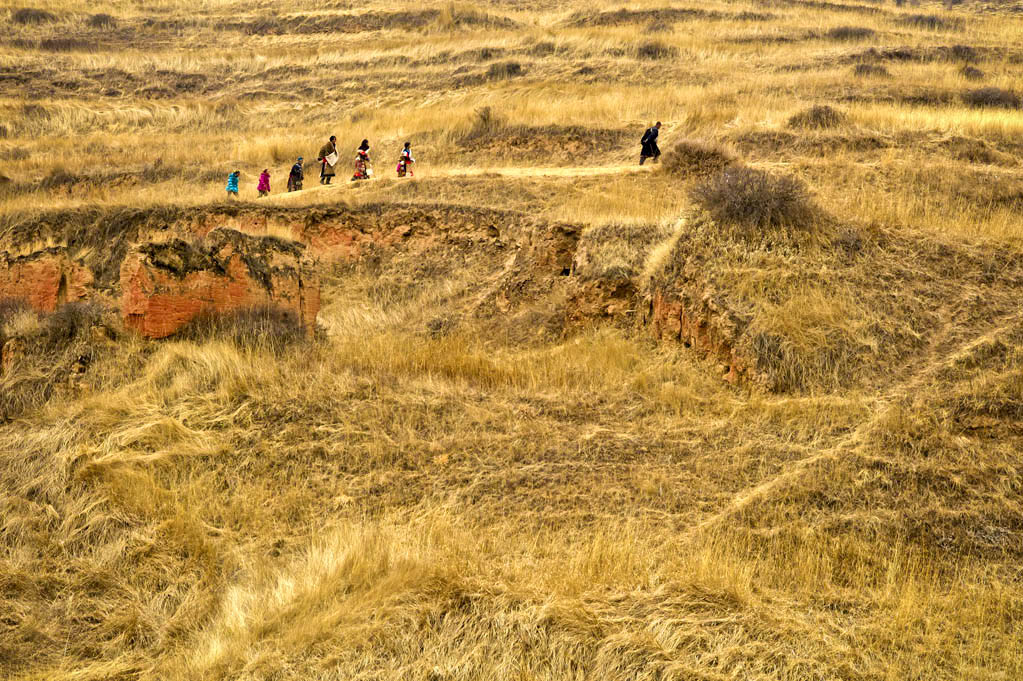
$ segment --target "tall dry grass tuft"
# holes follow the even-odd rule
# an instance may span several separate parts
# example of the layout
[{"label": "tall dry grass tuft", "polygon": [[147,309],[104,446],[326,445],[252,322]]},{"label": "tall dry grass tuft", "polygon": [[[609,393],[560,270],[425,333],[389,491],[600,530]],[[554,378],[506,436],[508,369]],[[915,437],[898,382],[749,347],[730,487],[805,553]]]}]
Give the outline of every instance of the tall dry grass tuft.
[{"label": "tall dry grass tuft", "polygon": [[815,210],[805,185],[795,177],[771,174],[762,170],[738,166],[732,166],[694,186],[691,192],[692,200],[721,224],[732,226],[748,231],[773,227],[811,228],[815,222]]}]

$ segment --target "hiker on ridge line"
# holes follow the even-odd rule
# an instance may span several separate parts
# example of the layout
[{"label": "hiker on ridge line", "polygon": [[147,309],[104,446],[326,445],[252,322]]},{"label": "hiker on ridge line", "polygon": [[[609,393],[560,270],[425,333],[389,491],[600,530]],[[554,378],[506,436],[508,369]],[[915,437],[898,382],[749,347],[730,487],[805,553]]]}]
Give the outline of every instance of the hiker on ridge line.
[{"label": "hiker on ridge line", "polygon": [[322,164],[321,169],[320,184],[329,184],[335,175],[334,167],[338,160],[338,156],[336,142],[336,136],[332,135],[327,143],[319,151],[318,159]]},{"label": "hiker on ridge line", "polygon": [[396,168],[398,177],[404,177],[407,175],[413,175],[410,165],[415,163],[415,159],[411,156],[410,142],[405,142],[404,147],[402,151]]},{"label": "hiker on ridge line", "polygon": [[355,164],[355,172],[351,181],[364,180],[369,179],[370,175],[370,171],[368,165],[370,162],[369,151],[370,147],[367,139],[364,139],[358,149]]},{"label": "hiker on ridge line", "polygon": [[650,128],[646,130],[641,140],[642,146],[639,165],[643,165],[647,158],[653,158],[653,162],[657,163],[661,154],[657,144],[657,140],[660,128],[662,124],[659,120]]},{"label": "hiker on ridge line", "polygon": [[288,183],[288,192],[296,191],[302,189],[304,176],[303,163],[303,157],[298,157],[297,161],[292,167],[289,174]]}]

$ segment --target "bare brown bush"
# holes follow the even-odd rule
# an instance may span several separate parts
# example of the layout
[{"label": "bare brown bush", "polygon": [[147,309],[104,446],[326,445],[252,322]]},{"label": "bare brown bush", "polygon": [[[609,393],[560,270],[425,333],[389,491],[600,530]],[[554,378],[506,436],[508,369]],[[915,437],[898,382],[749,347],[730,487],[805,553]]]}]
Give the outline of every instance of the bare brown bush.
[{"label": "bare brown bush", "polygon": [[815,105],[789,117],[788,126],[792,128],[817,129],[828,129],[836,127],[842,124],[846,118],[845,114],[827,105]]},{"label": "bare brown bush", "polygon": [[58,20],[57,16],[50,12],[44,10],[32,8],[20,8],[11,13],[11,19],[14,23],[26,25],[52,23]]},{"label": "bare brown bush", "polygon": [[732,166],[695,186],[690,193],[691,199],[718,223],[737,227],[746,232],[773,227],[812,228],[815,211],[805,184],[796,178],[786,175],[776,175],[760,170],[739,166]]},{"label": "bare brown bush", "polygon": [[975,108],[990,108],[1019,109],[1023,104],[1023,99],[1016,93],[1010,90],[994,87],[986,87],[965,92],[962,96],[963,101],[968,105]]},{"label": "bare brown bush", "polygon": [[704,140],[684,139],[672,145],[661,158],[660,171],[675,175],[702,175],[718,172],[737,162],[735,155],[718,144]]}]

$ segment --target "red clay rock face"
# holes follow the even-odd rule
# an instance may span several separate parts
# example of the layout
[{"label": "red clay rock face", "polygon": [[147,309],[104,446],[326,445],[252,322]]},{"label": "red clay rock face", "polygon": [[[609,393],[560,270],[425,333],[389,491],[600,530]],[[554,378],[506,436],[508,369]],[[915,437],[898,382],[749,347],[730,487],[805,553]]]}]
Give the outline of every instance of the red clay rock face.
[{"label": "red clay rock face", "polygon": [[721,328],[712,309],[713,305],[706,299],[699,305],[688,305],[677,297],[655,291],[652,298],[651,320],[652,331],[657,339],[680,341],[711,359],[720,362],[723,368],[723,378],[731,384],[750,377],[749,363],[735,349],[727,331]]},{"label": "red clay rock face", "polygon": [[179,240],[163,243],[138,245],[130,251],[121,266],[122,312],[126,325],[151,338],[162,338],[173,334],[202,312],[224,313],[247,308],[269,306],[282,308],[295,314],[305,328],[313,330],[320,303],[319,281],[301,245],[270,238],[251,237],[234,231],[221,229],[211,232],[207,238],[194,244]]},{"label": "red clay rock face", "polygon": [[59,247],[15,258],[0,253],[0,298],[13,298],[23,300],[39,312],[53,312],[59,304],[81,300],[89,297],[93,276],[89,270],[75,262]]}]

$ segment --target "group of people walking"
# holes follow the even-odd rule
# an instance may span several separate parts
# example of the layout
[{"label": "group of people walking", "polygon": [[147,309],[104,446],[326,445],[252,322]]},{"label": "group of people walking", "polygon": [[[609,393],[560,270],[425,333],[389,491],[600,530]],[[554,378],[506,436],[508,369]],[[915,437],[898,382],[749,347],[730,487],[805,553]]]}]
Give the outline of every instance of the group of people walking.
[{"label": "group of people walking", "polygon": [[[317,160],[320,164],[320,185],[329,185],[336,175],[336,167],[340,159],[335,136],[332,135],[319,151]],[[649,157],[656,163],[661,153],[656,141],[662,124],[659,121],[646,130],[641,140],[641,151],[639,164],[643,165]],[[366,180],[372,176],[369,140],[363,139],[356,152],[352,181]],[[410,142],[405,142],[395,170],[399,178],[414,175],[410,166],[416,162],[412,155]],[[289,192],[302,190],[304,178],[303,157],[299,157],[290,170],[287,187]],[[258,197],[264,197],[270,194],[270,172],[265,168],[260,175],[257,185]],[[240,171],[236,170],[229,174],[226,190],[229,198],[237,198],[239,194],[238,188]]]},{"label": "group of people walking", "polygon": [[[320,185],[329,185],[336,175],[336,167],[340,159],[335,136],[332,135],[324,146],[320,149],[317,160],[320,164]],[[363,139],[356,152],[353,181],[369,179],[372,175],[369,140]],[[288,192],[299,191],[304,187],[304,158],[299,156],[289,173],[287,188]],[[405,142],[397,164],[396,171],[398,177],[413,176],[411,165],[416,162],[412,155],[410,142]],[[259,177],[257,185],[258,196],[261,198],[270,195],[270,171],[264,168]],[[229,174],[226,189],[228,198],[238,198],[240,171],[236,170]]]}]

